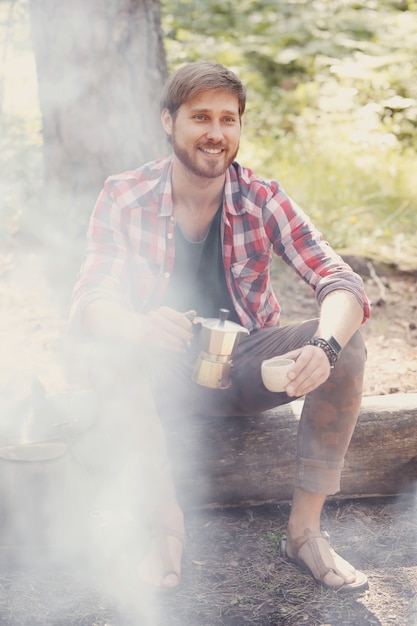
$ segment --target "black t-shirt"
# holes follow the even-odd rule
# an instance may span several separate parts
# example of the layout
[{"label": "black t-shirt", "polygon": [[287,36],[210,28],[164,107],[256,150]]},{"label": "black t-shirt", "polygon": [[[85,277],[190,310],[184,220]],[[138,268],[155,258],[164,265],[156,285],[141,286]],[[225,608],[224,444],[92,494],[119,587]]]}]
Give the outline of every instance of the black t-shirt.
[{"label": "black t-shirt", "polygon": [[229,319],[238,323],[240,322],[227,289],[223,262],[221,242],[221,208],[220,206],[212,221],[206,237],[202,242],[191,242],[186,239],[177,224],[174,231],[175,243],[175,262],[163,304],[184,312],[190,309],[196,310],[198,316],[218,318],[219,314],[219,308],[227,308],[230,312]]}]

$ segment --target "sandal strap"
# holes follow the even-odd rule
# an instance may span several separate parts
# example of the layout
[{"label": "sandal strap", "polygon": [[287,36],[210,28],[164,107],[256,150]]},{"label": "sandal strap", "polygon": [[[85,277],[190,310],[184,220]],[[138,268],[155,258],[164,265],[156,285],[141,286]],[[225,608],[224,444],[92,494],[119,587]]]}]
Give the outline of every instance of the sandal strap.
[{"label": "sandal strap", "polygon": [[302,536],[296,538],[292,538],[288,530],[286,534],[288,542],[290,546],[295,559],[298,557],[298,553],[304,544],[308,542],[312,539],[323,538],[328,542],[330,538],[328,533],[314,532],[307,528]]},{"label": "sandal strap", "polygon": [[[314,578],[322,581],[328,572],[332,571],[336,573],[336,571],[330,543],[330,536],[324,532],[313,532],[307,528],[302,536],[292,539],[288,532],[287,536],[291,549],[295,559],[305,562],[300,558],[299,554],[304,545],[306,546],[311,555],[314,567],[308,566]],[[324,555],[320,548],[320,542],[324,541],[326,545],[325,548],[326,552]]]}]

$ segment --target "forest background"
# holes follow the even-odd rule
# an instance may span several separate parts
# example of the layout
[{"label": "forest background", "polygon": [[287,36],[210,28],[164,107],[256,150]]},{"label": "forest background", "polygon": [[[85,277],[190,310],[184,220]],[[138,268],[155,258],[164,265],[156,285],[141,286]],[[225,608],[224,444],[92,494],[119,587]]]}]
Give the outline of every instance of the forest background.
[{"label": "forest background", "polygon": [[417,258],[415,181],[417,172],[416,150],[417,136],[417,83],[411,79],[416,73],[417,4],[412,2],[373,0],[361,2],[353,0],[330,1],[258,2],[249,1],[218,3],[203,0],[199,2],[166,4],[165,21],[167,54],[172,66],[199,57],[201,49],[215,51],[217,60],[238,69],[249,86],[249,107],[247,115],[242,159],[265,176],[278,178],[339,250],[351,251],[381,258],[399,265],[415,267]]},{"label": "forest background", "polygon": [[[410,0],[294,0],[289,2],[241,0],[182,0],[178,2],[167,0],[162,4],[162,30],[168,70],[174,70],[183,63],[199,59],[217,60],[237,71],[248,86],[248,105],[239,161],[266,177],[278,178],[285,188],[307,212],[333,246],[342,252],[362,254],[402,268],[417,268],[417,202],[415,193],[417,128],[417,57],[414,50],[417,37],[417,3]],[[30,244],[31,225],[42,213],[42,123],[37,90],[37,78],[30,31],[29,1],[25,0],[0,0],[0,240],[4,246]],[[81,221],[87,221],[91,209],[84,207]]]}]

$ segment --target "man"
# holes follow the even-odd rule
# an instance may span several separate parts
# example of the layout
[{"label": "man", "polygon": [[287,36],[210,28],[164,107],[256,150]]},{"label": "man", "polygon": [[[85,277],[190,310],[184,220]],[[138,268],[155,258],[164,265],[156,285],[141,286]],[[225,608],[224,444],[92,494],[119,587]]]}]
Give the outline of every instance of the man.
[{"label": "man", "polygon": [[[171,481],[165,446],[158,426],[172,414],[251,415],[306,395],[297,438],[295,487],[287,535],[287,556],[304,564],[321,584],[336,588],[364,588],[368,579],[335,553],[320,531],[320,516],[327,495],[337,493],[345,454],[357,419],[361,398],[365,350],[358,328],[369,315],[369,305],[360,277],[331,249],[305,215],[275,181],[265,181],[236,162],[246,98],[244,86],[235,74],[219,64],[202,62],[183,66],[168,79],[161,97],[161,121],[174,150],[171,156],[108,179],[97,203],[89,226],[87,255],[74,292],[71,324],[93,340],[113,346],[113,370],[99,387],[104,394],[117,388],[135,428],[143,430],[130,438],[130,445],[141,447],[150,462],[163,485],[154,520],[159,529],[149,553],[140,566],[140,579],[154,586],[169,590],[179,585],[184,522]],[[194,316],[216,317],[220,307],[231,310],[230,318],[251,331],[240,343],[233,359],[232,385],[227,389],[209,389],[190,380],[196,354],[191,348]],[[279,324],[280,307],[271,286],[269,270],[273,251],[313,288],[320,308],[319,319],[280,328]],[[272,393],[264,387],[261,377],[261,361],[280,354],[295,360],[285,393]],[[142,378],[149,373],[158,415],[154,411]],[[128,347],[120,360],[120,346]]]}]

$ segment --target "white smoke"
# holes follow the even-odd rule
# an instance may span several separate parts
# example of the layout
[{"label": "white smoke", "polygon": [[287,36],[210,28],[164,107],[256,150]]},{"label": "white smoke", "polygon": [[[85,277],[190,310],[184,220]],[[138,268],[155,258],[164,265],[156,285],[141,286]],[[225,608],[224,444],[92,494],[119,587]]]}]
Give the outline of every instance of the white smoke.
[{"label": "white smoke", "polygon": [[[90,576],[90,582],[131,613],[141,615],[141,624],[153,626],[157,610],[148,591],[141,593],[136,568],[149,546],[149,532],[139,514],[146,511],[141,483],[133,484],[137,463],[132,450],[127,451],[122,468],[103,452],[109,453],[92,423],[98,409],[87,390],[88,382],[82,354],[75,359],[77,365],[68,376],[68,347],[65,337],[66,316],[68,309],[68,276],[58,276],[65,289],[60,293],[59,280],[50,284],[47,270],[54,253],[67,254],[65,233],[61,233],[59,241],[43,219],[40,197],[42,184],[41,149],[41,123],[37,92],[36,68],[31,47],[27,2],[0,3],[0,82],[0,472],[1,506],[0,551],[14,567],[29,572],[35,567],[41,572],[49,564]],[[48,619],[59,617],[66,591],[57,584],[51,586],[45,596],[48,606]],[[29,610],[19,623],[31,626],[35,621]],[[37,247],[20,235],[39,234]],[[100,464],[107,466],[107,471],[101,471]],[[74,597],[74,609],[79,603]]]}]

